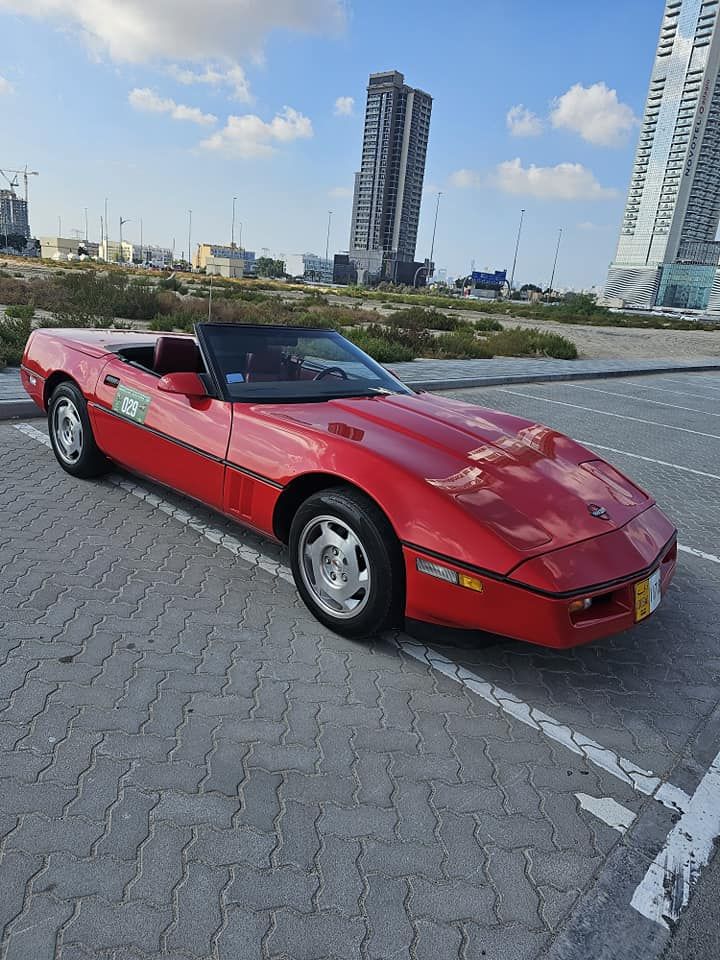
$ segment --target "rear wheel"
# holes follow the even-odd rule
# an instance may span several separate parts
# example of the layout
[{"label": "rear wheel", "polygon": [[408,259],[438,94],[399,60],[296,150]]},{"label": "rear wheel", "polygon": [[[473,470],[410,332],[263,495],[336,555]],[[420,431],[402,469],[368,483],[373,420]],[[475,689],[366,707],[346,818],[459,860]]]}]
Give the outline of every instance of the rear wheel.
[{"label": "rear wheel", "polygon": [[338,633],[353,638],[370,637],[389,625],[401,611],[404,591],[402,557],[397,539],[385,516],[375,503],[358,491],[334,487],[312,495],[299,508],[292,522],[289,540],[292,570],[297,587],[305,603],[318,620]]},{"label": "rear wheel", "polygon": [[110,467],[110,463],[96,445],[87,411],[86,401],[78,387],[70,382],[63,382],[53,391],[48,406],[48,421],[49,435],[54,453],[62,468],[72,475],[81,478],[91,478],[105,473]]}]

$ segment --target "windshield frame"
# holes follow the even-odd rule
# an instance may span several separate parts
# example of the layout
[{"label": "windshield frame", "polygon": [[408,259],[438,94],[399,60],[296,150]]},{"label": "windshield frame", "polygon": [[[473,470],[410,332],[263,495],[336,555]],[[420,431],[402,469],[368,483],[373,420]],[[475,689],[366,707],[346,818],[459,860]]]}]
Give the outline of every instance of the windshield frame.
[{"label": "windshield frame", "polygon": [[[225,401],[233,403],[276,403],[325,402],[329,400],[356,397],[370,397],[391,394],[411,395],[415,392],[388,370],[333,328],[269,324],[216,323],[211,321],[195,323],[195,333],[212,380],[216,395]],[[257,381],[256,389],[248,391],[248,396],[239,396],[231,394],[222,366],[213,349],[212,338],[207,332],[220,328],[238,331],[242,330],[264,332],[272,336],[272,331],[287,331],[299,336],[326,338],[335,342],[341,341],[342,347],[377,374],[379,382],[376,386],[362,385],[364,381],[358,381],[357,386],[317,395],[301,393],[283,395],[277,392],[279,384],[287,384],[289,389],[295,381]],[[263,387],[275,387],[272,389],[263,391]],[[338,381],[337,386],[346,381]]]}]

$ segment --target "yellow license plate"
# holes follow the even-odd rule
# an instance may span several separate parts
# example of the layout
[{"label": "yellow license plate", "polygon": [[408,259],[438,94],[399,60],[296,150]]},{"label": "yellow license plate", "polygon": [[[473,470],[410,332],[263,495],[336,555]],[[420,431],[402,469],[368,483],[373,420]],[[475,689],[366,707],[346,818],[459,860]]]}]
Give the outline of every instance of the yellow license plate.
[{"label": "yellow license plate", "polygon": [[661,599],[661,571],[658,569],[648,578],[635,584],[635,620],[639,621],[649,616],[659,606]]}]

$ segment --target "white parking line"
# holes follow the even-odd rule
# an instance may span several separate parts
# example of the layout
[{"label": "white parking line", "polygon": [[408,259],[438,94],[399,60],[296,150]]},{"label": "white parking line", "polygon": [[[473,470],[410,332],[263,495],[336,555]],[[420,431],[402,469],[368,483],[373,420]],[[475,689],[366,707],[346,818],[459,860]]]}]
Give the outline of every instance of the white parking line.
[{"label": "white parking line", "polygon": [[553,404],[566,406],[584,411],[629,421],[637,422],[704,437],[720,440],[720,435],[713,434],[697,431],[682,427],[616,413],[553,399],[498,387],[497,391],[528,399],[536,400]]},{"label": "white parking line", "polygon": [[569,386],[578,389],[609,395],[626,399],[631,399],[636,400],[642,403],[647,403],[695,413],[704,416],[709,416],[720,417],[720,413],[710,412],[685,407],[677,404],[654,400],[644,397],[640,397],[623,393],[619,393],[616,391],[604,390],[600,388],[590,387],[572,382]]},{"label": "white parking line", "polygon": [[716,390],[720,391],[720,380],[714,381],[709,381],[703,378],[693,378],[693,380],[689,381],[680,380],[668,378],[663,378],[665,382],[670,382],[683,385],[688,385],[688,383],[697,382],[703,384],[706,389]]},{"label": "white parking line", "polygon": [[720,564],[720,557],[685,545],[678,544],[678,550],[708,561]]},{"label": "white parking line", "polygon": [[615,453],[632,458],[672,468],[681,471],[711,479],[720,480],[720,475],[703,471],[666,461],[653,458],[637,454],[627,451],[598,444],[593,441],[587,441],[576,439],[576,442],[592,450],[600,450]]},{"label": "white parking line", "polygon": [[720,833],[720,754],[718,754],[692,796],[686,809],[667,837],[664,845],[635,891],[631,903],[639,913],[666,928],[677,919],[689,901],[692,887],[712,856],[715,841]]},{"label": "white parking line", "polygon": [[672,389],[654,386],[654,385],[633,381],[628,381],[623,379],[622,384],[639,388],[648,389],[680,396],[691,398],[696,398],[716,402],[717,398],[712,396],[689,393],[682,391],[677,391]]},{"label": "white parking line", "polygon": [[624,834],[636,819],[636,814],[610,797],[602,797],[598,798],[582,793],[575,793],[581,807],[591,813],[607,825]]},{"label": "white parking line", "polygon": [[507,714],[564,746],[572,752],[583,757],[589,762],[629,785],[638,792],[654,798],[673,810],[684,811],[689,798],[683,790],[666,782],[650,771],[644,769],[588,737],[573,730],[539,709],[532,707],[517,697],[465,668],[458,665],[433,649],[408,637],[395,638],[395,642],[403,652],[471,690],[475,694]]}]

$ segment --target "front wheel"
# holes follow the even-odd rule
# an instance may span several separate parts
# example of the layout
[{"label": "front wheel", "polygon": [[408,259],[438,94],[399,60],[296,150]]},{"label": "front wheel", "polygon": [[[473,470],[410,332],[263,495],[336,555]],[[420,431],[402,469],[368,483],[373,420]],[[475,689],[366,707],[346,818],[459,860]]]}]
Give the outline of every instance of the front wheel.
[{"label": "front wheel", "polygon": [[388,625],[401,613],[404,591],[402,556],[397,539],[385,516],[375,503],[357,490],[334,488],[313,494],[299,508],[292,522],[289,540],[292,571],[300,595],[315,617],[338,634],[357,639],[373,636]]},{"label": "front wheel", "polygon": [[105,473],[110,467],[110,463],[96,445],[87,411],[86,401],[78,387],[72,382],[63,382],[53,392],[48,405],[48,421],[49,435],[54,453],[62,468],[71,475],[82,478],[91,478]]}]

